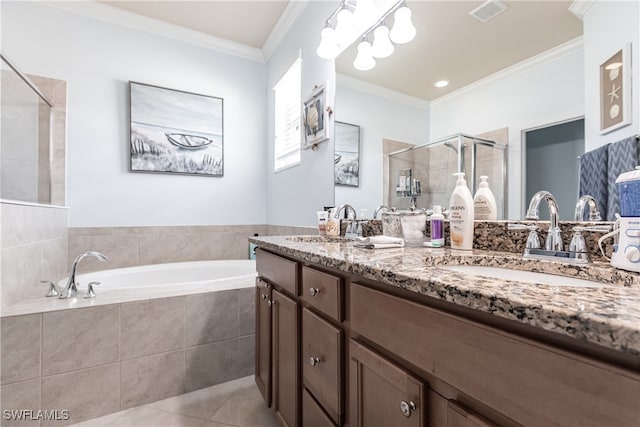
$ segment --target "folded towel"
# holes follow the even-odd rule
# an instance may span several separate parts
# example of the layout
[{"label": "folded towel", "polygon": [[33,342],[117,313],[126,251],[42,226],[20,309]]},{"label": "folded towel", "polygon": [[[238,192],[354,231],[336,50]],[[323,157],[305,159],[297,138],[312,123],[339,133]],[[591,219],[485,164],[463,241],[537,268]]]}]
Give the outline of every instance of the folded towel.
[{"label": "folded towel", "polygon": [[606,145],[585,153],[580,158],[580,169],[579,196],[590,195],[594,197],[603,216],[606,216],[608,199],[608,176],[607,172],[608,158],[608,149]]},{"label": "folded towel", "polygon": [[404,240],[401,238],[400,238],[381,235],[377,236],[373,236],[365,238],[357,238],[355,241],[355,245],[361,247],[373,249],[392,248],[404,247]]},{"label": "folded towel", "polygon": [[615,182],[617,178],[621,173],[631,171],[639,164],[638,149],[638,142],[634,136],[608,145],[608,192],[607,213],[606,220],[612,221],[615,220],[615,213],[620,213],[620,208],[619,197]]}]

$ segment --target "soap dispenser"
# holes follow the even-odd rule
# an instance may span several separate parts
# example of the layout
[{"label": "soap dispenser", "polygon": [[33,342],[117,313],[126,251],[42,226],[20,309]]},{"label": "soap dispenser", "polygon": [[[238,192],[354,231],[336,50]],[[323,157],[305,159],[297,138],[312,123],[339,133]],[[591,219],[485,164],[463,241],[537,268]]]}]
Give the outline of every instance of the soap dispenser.
[{"label": "soap dispenser", "polygon": [[326,236],[340,236],[340,220],[337,218],[335,218],[335,208],[331,208],[328,213],[328,217],[325,228],[326,228]]},{"label": "soap dispenser", "polygon": [[466,183],[464,172],[459,172],[452,174],[457,177],[456,186],[450,198],[450,236],[452,249],[471,250],[473,246],[474,220],[474,202],[473,197]]},{"label": "soap dispenser", "polygon": [[481,181],[474,197],[474,208],[475,220],[497,220],[497,206],[495,198],[490,188],[487,179],[489,177],[484,175],[480,177]]}]

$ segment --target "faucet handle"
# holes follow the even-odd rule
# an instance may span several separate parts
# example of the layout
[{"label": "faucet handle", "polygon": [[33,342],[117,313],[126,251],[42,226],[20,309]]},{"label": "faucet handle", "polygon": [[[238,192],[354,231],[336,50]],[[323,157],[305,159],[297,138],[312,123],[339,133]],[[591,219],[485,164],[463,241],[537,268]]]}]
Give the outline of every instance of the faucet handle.
[{"label": "faucet handle", "polygon": [[45,280],[41,280],[40,283],[44,284],[48,284],[48,291],[45,296],[48,297],[54,297],[59,295],[59,292],[54,282],[52,281]]},{"label": "faucet handle", "polygon": [[88,283],[88,287],[86,292],[83,296],[83,298],[88,299],[95,298],[96,295],[93,288],[94,286],[99,285],[102,283],[100,282],[96,281]]},{"label": "faucet handle", "polygon": [[537,232],[538,228],[536,225],[520,224],[515,223],[511,223],[507,225],[507,230],[529,230],[529,234],[526,241],[525,248],[528,249],[537,249],[541,248],[540,240]]}]

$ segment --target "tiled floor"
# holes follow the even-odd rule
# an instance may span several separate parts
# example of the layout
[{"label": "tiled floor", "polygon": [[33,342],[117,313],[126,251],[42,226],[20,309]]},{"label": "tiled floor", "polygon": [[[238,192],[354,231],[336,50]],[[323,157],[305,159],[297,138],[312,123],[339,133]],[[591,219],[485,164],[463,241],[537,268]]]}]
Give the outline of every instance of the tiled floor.
[{"label": "tiled floor", "polygon": [[243,378],[160,401],[155,402],[73,425],[72,427],[232,427],[274,427],[278,426],[270,410],[266,407],[258,390],[255,385],[253,376]]}]

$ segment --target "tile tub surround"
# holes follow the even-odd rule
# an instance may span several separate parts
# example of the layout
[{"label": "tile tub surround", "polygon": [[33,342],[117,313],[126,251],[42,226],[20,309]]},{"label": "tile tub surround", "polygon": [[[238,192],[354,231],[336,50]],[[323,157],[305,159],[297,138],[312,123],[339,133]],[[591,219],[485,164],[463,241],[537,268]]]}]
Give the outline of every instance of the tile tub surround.
[{"label": "tile tub surround", "polygon": [[68,241],[67,234],[68,208],[58,207],[0,202],[1,232],[1,258],[2,264],[0,269],[1,309],[27,298],[40,297],[46,293],[46,285],[41,284],[40,280],[58,280],[67,274],[67,263]]},{"label": "tile tub surround", "polygon": [[69,247],[67,262],[69,266],[78,254],[88,250],[98,250],[110,258],[105,264],[93,259],[85,259],[79,267],[79,273],[151,264],[220,259],[248,259],[248,238],[256,233],[260,235],[275,235],[308,234],[318,231],[314,228],[267,225],[171,226],[69,228]]},{"label": "tile tub surround", "polygon": [[[2,409],[68,409],[72,418],[63,424],[71,424],[167,398],[252,374],[254,354],[254,288],[245,288],[208,293],[17,316],[1,318],[2,390]],[[206,301],[210,309],[206,310],[200,301]],[[217,327],[225,333],[214,333]],[[197,325],[191,325],[197,318]]]},{"label": "tile tub surround", "polygon": [[[574,266],[553,262],[523,260],[519,254],[481,250],[459,251],[446,248],[436,249],[408,247],[378,250],[372,250],[355,247],[351,241],[323,242],[316,237],[303,241],[299,238],[291,240],[281,236],[253,238],[249,239],[261,247],[281,254],[354,274],[392,286],[552,332],[634,357],[640,356],[640,274],[623,272],[605,263],[596,263],[585,266]],[[453,265],[471,265],[506,266],[522,270],[555,273],[614,284],[615,286],[603,288],[582,288],[550,286],[495,279],[444,270],[438,267],[446,264]]]}]

